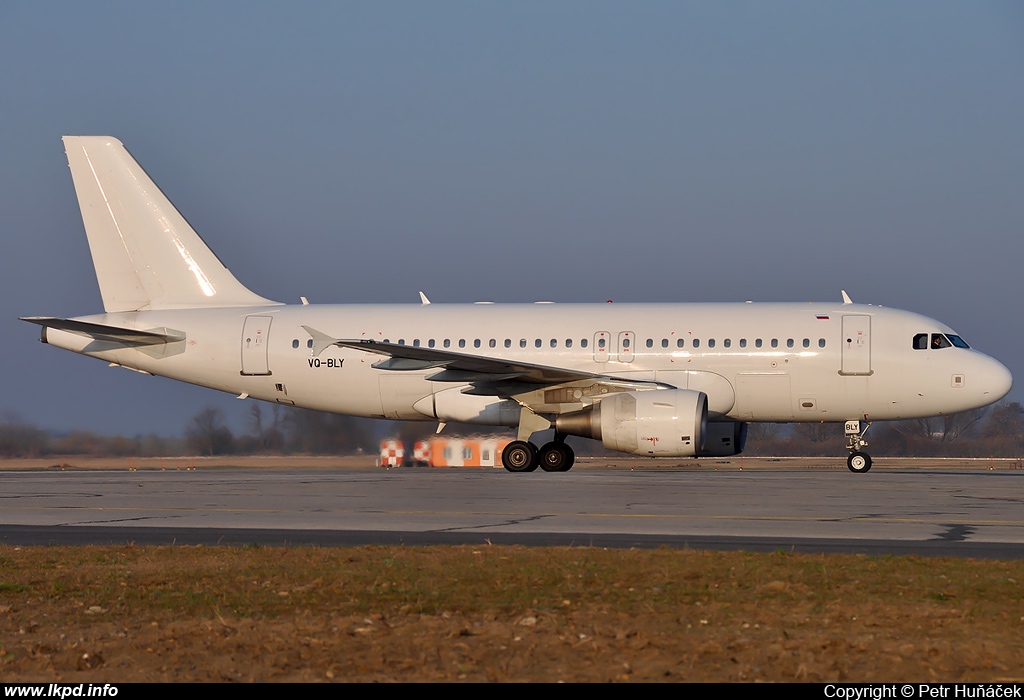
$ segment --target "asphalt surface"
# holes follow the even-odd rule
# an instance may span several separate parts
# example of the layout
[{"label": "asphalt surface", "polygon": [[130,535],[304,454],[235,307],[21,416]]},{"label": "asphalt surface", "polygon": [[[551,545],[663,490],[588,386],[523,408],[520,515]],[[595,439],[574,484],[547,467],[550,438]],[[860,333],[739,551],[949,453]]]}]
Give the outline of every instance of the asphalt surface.
[{"label": "asphalt surface", "polygon": [[1024,558],[1024,474],[1020,471],[876,471],[858,476],[845,471],[615,471],[593,470],[556,474],[454,469],[244,470],[214,471],[7,471],[0,474],[0,543],[15,545],[50,544],[239,544],[338,546],[374,544],[495,544],[652,547],[763,551],[842,552],[1002,558]]}]

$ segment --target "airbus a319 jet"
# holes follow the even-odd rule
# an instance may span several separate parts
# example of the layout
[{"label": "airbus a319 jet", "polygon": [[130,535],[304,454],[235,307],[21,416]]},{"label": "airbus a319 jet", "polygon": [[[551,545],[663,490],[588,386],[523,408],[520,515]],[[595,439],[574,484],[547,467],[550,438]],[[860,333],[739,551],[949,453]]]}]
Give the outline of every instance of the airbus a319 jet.
[{"label": "airbus a319 jet", "polygon": [[[864,435],[872,421],[938,416],[990,405],[1009,392],[1013,378],[1000,362],[973,349],[947,325],[912,312],[852,303],[845,291],[837,303],[563,304],[431,304],[421,291],[420,303],[405,305],[309,305],[287,305],[260,297],[241,284],[214,254],[118,140],[109,136],[64,136],[64,143],[104,305],[104,313],[73,318],[29,317],[22,319],[42,326],[42,342],[124,367],[269,402],[364,417],[509,426],[518,437],[503,450],[502,461],[509,472],[566,471],[575,463],[567,435],[597,440],[613,451],[652,457],[730,456],[742,452],[748,422],[833,422],[845,424],[849,470],[866,473],[872,465]],[[537,446],[532,436],[552,428],[554,439]]]}]

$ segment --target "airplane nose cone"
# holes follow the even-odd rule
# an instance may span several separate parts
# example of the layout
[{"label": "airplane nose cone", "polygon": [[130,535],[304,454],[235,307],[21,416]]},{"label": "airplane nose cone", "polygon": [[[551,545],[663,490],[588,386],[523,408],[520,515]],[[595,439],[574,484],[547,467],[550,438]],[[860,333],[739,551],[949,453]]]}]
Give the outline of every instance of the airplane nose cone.
[{"label": "airplane nose cone", "polygon": [[1005,366],[995,359],[985,356],[985,361],[979,369],[978,376],[979,384],[982,390],[982,395],[988,403],[994,403],[1008,394],[1012,386],[1013,380],[1011,373]]}]

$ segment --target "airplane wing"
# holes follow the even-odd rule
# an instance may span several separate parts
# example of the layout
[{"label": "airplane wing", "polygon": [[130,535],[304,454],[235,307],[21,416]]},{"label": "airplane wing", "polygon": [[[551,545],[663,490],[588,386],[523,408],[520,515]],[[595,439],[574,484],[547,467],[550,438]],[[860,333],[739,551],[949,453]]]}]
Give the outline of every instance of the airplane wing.
[{"label": "airplane wing", "polygon": [[331,346],[351,348],[384,356],[374,367],[394,371],[407,371],[437,368],[439,372],[425,378],[431,381],[473,384],[463,393],[515,397],[522,402],[539,407],[566,404],[587,403],[613,392],[673,388],[668,385],[652,381],[622,379],[607,375],[577,370],[512,361],[433,348],[418,347],[363,339],[335,339],[308,326],[302,326],[314,340],[313,350],[316,355]]},{"label": "airplane wing", "polygon": [[441,382],[514,381],[541,384],[554,384],[602,377],[594,373],[467,354],[438,349],[388,343],[372,340],[352,340],[338,339],[331,344],[381,355],[387,357],[372,366],[382,369],[404,371],[434,368],[442,368],[441,372],[428,379]]},{"label": "airplane wing", "polygon": [[[512,398],[533,413],[557,413],[581,408],[613,393],[673,388],[668,385],[653,381],[624,379],[588,372],[460,353],[437,349],[394,344],[371,340],[351,340],[339,339],[330,344],[386,356],[373,367],[395,371],[406,371],[439,368],[439,372],[425,378],[430,381],[471,384],[461,393]],[[549,426],[545,419],[541,425],[533,427],[538,430]],[[314,339],[314,348],[322,345]]]}]

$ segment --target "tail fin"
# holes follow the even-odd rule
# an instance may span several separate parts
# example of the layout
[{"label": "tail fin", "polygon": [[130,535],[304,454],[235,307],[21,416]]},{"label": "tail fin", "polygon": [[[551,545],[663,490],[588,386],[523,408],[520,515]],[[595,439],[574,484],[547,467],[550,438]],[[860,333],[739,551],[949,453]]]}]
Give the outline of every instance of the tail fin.
[{"label": "tail fin", "polygon": [[205,307],[250,306],[274,304],[245,288],[219,260],[118,140],[108,136],[63,136],[64,143],[86,231],[105,310],[109,312]]}]

